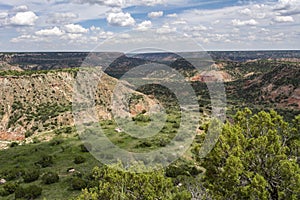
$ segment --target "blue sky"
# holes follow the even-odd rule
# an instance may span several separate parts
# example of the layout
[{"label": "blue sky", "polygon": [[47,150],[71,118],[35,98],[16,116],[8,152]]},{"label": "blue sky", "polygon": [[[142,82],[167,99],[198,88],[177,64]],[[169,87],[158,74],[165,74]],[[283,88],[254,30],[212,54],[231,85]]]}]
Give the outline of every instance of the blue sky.
[{"label": "blue sky", "polygon": [[159,35],[167,35],[177,32],[196,41],[206,50],[237,50],[300,49],[300,0],[294,0],[221,0],[174,0],[170,1],[166,0],[12,0],[0,2],[0,51],[89,51],[99,44],[123,33],[125,30],[130,36],[130,31],[143,32],[150,30],[155,31]]}]

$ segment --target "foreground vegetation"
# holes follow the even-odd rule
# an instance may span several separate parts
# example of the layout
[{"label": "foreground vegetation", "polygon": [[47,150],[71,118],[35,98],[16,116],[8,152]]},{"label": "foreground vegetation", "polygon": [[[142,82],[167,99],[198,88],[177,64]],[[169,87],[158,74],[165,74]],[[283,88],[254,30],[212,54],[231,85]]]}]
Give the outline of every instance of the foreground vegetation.
[{"label": "foreground vegetation", "polygon": [[[19,146],[15,146],[0,152],[0,161],[1,165],[0,178],[8,181],[0,186],[1,199],[120,199],[233,199],[300,199],[300,160],[299,156],[300,146],[300,116],[296,117],[291,123],[285,122],[281,116],[274,111],[253,114],[248,108],[236,113],[230,121],[226,123],[215,147],[205,158],[200,158],[198,154],[206,134],[208,125],[203,123],[200,127],[204,131],[197,136],[189,152],[165,169],[147,173],[130,173],[118,170],[122,165],[112,167],[104,166],[92,157],[87,151],[88,144],[84,146],[78,136],[73,133],[66,134],[60,132],[52,141]],[[124,136],[111,132],[109,137],[114,137],[113,141],[119,141]],[[113,123],[106,123],[107,132],[115,128]],[[124,140],[121,146],[128,144],[132,143],[132,140]],[[161,145],[149,143],[154,148]],[[135,166],[136,171],[143,166]],[[168,128],[174,129],[174,126]]]}]

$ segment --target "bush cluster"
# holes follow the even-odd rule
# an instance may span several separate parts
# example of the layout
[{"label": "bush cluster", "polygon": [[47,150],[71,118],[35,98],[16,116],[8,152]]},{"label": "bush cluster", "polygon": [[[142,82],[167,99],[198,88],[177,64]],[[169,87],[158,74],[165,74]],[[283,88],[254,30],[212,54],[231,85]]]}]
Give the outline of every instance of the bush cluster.
[{"label": "bush cluster", "polygon": [[51,166],[53,163],[53,157],[48,155],[43,155],[41,159],[37,162],[35,163],[38,165],[39,165],[44,168],[47,167]]},{"label": "bush cluster", "polygon": [[80,164],[85,162],[87,160],[82,156],[76,156],[74,159],[74,163],[76,164]]},{"label": "bush cluster", "polygon": [[73,190],[80,190],[84,188],[86,188],[87,184],[87,183],[84,179],[77,177],[76,177],[72,179],[71,182],[71,186]]},{"label": "bush cluster", "polygon": [[50,184],[55,183],[59,181],[59,177],[57,173],[52,172],[49,172],[45,173],[42,177],[42,182],[45,184]]},{"label": "bush cluster", "polygon": [[37,169],[33,169],[29,170],[25,171],[25,172],[22,176],[25,183],[29,183],[34,181],[38,179],[40,175],[40,171]]},{"label": "bush cluster", "polygon": [[34,199],[38,197],[42,194],[42,188],[36,185],[31,185],[27,187],[22,187],[20,186],[16,189],[15,194],[15,199],[21,198],[30,199]]},{"label": "bush cluster", "polygon": [[18,186],[18,184],[14,182],[8,182],[4,184],[3,187],[3,188],[0,192],[0,196],[6,196],[11,194],[15,192]]},{"label": "bush cluster", "polygon": [[89,143],[85,143],[80,145],[81,152],[88,152],[92,150],[92,145]]}]

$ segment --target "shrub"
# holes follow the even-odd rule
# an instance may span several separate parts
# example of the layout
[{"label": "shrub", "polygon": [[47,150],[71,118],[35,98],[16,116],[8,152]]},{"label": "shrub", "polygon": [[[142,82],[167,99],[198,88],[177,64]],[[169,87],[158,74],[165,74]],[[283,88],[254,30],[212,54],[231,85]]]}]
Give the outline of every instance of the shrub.
[{"label": "shrub", "polygon": [[140,114],[138,115],[134,117],[133,116],[133,121],[146,122],[150,122],[151,120],[150,116],[142,114]]},{"label": "shrub", "polygon": [[180,128],[180,124],[178,123],[174,123],[172,127],[176,129]]},{"label": "shrub", "polygon": [[80,178],[76,178],[78,177],[74,178],[71,180],[71,186],[73,190],[80,190],[84,188],[86,188],[87,184],[86,181]]},{"label": "shrub", "polygon": [[0,189],[0,196],[5,197],[3,196],[8,196],[9,194],[5,189],[1,188]]},{"label": "shrub", "polygon": [[141,148],[145,148],[150,147],[153,145],[148,141],[143,141],[145,142],[141,142],[140,145],[139,143],[137,147]]},{"label": "shrub", "polygon": [[74,160],[74,161],[75,164],[79,164],[84,163],[86,159],[84,157],[80,156],[76,156]]},{"label": "shrub", "polygon": [[15,147],[19,145],[17,142],[12,142],[10,145],[11,148]]},{"label": "shrub", "polygon": [[160,138],[159,141],[159,145],[160,147],[164,147],[168,144],[170,143],[170,139],[166,138]]},{"label": "shrub", "polygon": [[85,144],[81,144],[80,147],[81,151],[84,152],[88,152],[92,150],[92,145],[89,143],[83,143]]},{"label": "shrub", "polygon": [[15,192],[18,186],[18,184],[14,182],[8,182],[4,184],[3,186],[4,192],[4,196],[5,194],[7,195],[11,194]]},{"label": "shrub", "polygon": [[34,131],[30,130],[31,131],[26,131],[25,134],[26,139],[27,138],[33,135],[34,133]]},{"label": "shrub", "polygon": [[34,181],[38,179],[40,175],[40,171],[36,169],[33,169],[29,170],[25,171],[25,172],[22,177],[23,177],[23,179],[25,183],[29,183]]},{"label": "shrub", "polygon": [[59,177],[57,173],[52,172],[48,172],[42,176],[42,182],[45,184],[50,184],[55,183],[59,181]]},{"label": "shrub", "polygon": [[35,163],[38,165],[39,165],[44,168],[47,167],[51,166],[53,164],[53,160],[52,156],[47,155],[43,155],[41,159],[37,162]]},{"label": "shrub", "polygon": [[31,185],[25,188],[19,186],[16,190],[15,193],[15,199],[20,198],[30,199],[34,199],[38,197],[42,194],[42,188],[38,186],[35,185]]},{"label": "shrub", "polygon": [[13,169],[4,171],[3,173],[2,171],[2,174],[7,181],[10,181],[18,178],[21,177],[24,172],[22,169],[14,168]]},{"label": "shrub", "polygon": [[59,139],[55,139],[53,140],[49,143],[51,147],[52,146],[56,146],[59,145],[63,143],[63,140]]}]

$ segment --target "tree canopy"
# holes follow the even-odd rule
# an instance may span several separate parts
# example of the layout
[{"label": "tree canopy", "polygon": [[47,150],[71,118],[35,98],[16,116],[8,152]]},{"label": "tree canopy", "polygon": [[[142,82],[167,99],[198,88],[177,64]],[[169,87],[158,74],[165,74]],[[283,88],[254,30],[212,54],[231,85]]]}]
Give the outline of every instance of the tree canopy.
[{"label": "tree canopy", "polygon": [[281,199],[300,199],[300,177],[299,158],[300,116],[297,116],[292,124],[285,122],[282,117],[273,110],[269,112],[262,111],[254,115],[248,108],[242,111],[238,111],[234,117],[232,123],[226,123],[215,147],[204,159],[197,159],[206,170],[203,179],[204,185],[210,192],[214,199],[270,199],[274,200]]}]

